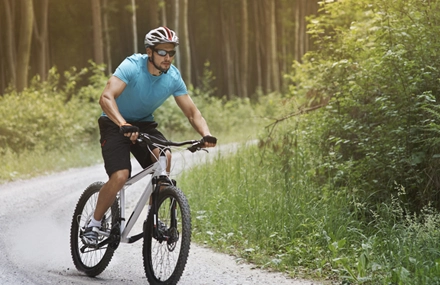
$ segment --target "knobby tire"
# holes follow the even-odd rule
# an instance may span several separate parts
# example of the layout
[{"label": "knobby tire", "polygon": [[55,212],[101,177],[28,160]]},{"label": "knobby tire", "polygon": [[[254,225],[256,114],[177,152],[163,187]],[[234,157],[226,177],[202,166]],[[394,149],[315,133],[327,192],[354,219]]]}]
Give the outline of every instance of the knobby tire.
[{"label": "knobby tire", "polygon": [[[83,245],[80,236],[81,228],[83,228],[94,212],[99,191],[104,184],[103,182],[96,182],[87,187],[81,196],[76,206],[72,220],[71,226],[70,239],[71,254],[74,264],[79,271],[83,272],[87,275],[93,277],[98,275],[103,272],[110,262],[114,253],[114,249],[107,245],[97,249],[91,248],[87,248],[85,252],[80,252]],[[117,199],[105,214],[105,219],[103,219],[103,227],[111,230],[115,225],[119,217],[119,211],[118,202]]]},{"label": "knobby tire", "polygon": [[[154,237],[154,215],[148,215],[144,230],[143,256],[145,273],[150,284],[154,285],[159,284],[177,284],[185,268],[189,253],[191,238],[191,223],[190,210],[188,202],[181,190],[174,186],[168,186],[160,191],[159,198],[157,202],[158,208],[157,212],[159,220],[166,226],[161,228],[166,234],[173,237],[168,241],[160,241]],[[175,208],[176,218],[177,225],[171,225],[171,212],[170,208]]]}]

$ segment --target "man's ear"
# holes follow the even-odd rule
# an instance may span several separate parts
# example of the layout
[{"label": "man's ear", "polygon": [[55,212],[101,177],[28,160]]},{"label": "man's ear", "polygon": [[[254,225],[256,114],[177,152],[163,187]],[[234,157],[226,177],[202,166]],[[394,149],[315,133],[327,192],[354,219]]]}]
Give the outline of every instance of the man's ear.
[{"label": "man's ear", "polygon": [[152,51],[151,47],[147,47],[146,50],[147,55],[150,56],[151,56],[153,51]]}]

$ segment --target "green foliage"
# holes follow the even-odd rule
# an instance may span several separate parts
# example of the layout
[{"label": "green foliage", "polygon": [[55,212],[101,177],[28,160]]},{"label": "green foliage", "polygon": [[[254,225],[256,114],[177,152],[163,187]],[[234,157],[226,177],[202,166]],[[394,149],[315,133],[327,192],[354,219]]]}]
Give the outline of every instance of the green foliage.
[{"label": "green foliage", "polygon": [[240,148],[237,154],[229,156],[225,153],[219,155],[211,164],[195,168],[190,172],[185,172],[178,181],[188,197],[192,208],[193,218],[193,236],[196,241],[238,256],[263,268],[274,268],[298,277],[309,277],[336,280],[345,284],[438,284],[440,274],[440,232],[438,226],[440,222],[440,213],[431,207],[424,207],[419,214],[411,214],[406,191],[401,185],[394,184],[396,195],[391,195],[388,203],[380,203],[367,214],[369,206],[356,189],[341,188],[330,183],[323,187],[315,181],[320,172],[316,167],[321,161],[316,157],[318,150],[306,143],[310,135],[305,127],[311,123],[307,118],[296,121],[292,129],[287,127],[273,136],[271,141],[260,141],[258,145]]},{"label": "green foliage", "polygon": [[324,161],[320,168],[332,182],[342,187],[356,186],[374,203],[388,200],[395,180],[406,187],[411,210],[419,210],[430,201],[434,201],[434,206],[440,210],[440,201],[436,190],[439,186],[437,179],[439,145],[433,138],[438,117],[432,106],[440,99],[438,83],[440,62],[436,54],[440,46],[438,38],[440,16],[437,12],[440,4],[434,1],[339,1],[322,5],[322,14],[311,21],[310,32],[322,47],[318,51],[307,54],[303,64],[294,64],[295,72],[289,76],[292,82],[291,95],[306,103],[310,96],[327,99],[329,103],[317,117],[312,128],[318,133]]},{"label": "green foliage", "polygon": [[[96,121],[100,113],[100,109],[97,103],[100,94],[92,85],[75,90],[75,86],[80,76],[89,70],[84,69],[76,75],[75,71],[66,73],[66,83],[60,87],[60,77],[55,68],[50,71],[49,79],[45,82],[40,82],[37,77],[29,88],[20,93],[13,91],[0,97],[0,111],[3,115],[0,119],[0,145],[3,153],[10,148],[14,153],[19,153],[24,150],[49,150],[68,148],[85,140],[90,140],[90,135],[95,138],[97,134]],[[91,65],[95,70],[95,76],[93,80],[102,81],[103,73],[100,78],[95,77],[99,67]],[[91,84],[99,84],[95,82]]]},{"label": "green foliage", "polygon": [[[41,82],[38,77],[34,78],[30,87],[22,92],[11,91],[0,97],[0,112],[2,116],[0,120],[0,153],[3,163],[0,173],[0,179],[13,179],[32,172],[36,174],[42,172],[38,168],[41,163],[35,161],[46,155],[50,157],[50,153],[59,153],[67,152],[71,149],[76,149],[96,141],[98,136],[97,119],[101,112],[98,102],[99,97],[106,80],[102,67],[90,62],[90,68],[77,72],[73,67],[71,71],[65,73],[62,81],[56,69],[52,67],[47,81]],[[77,89],[76,84],[85,75],[90,75],[90,85]],[[25,168],[17,166],[16,162],[32,165],[35,167]],[[56,165],[47,167],[43,165],[41,169],[57,169]]]},{"label": "green foliage", "polygon": [[440,96],[438,84],[440,64],[437,54],[439,49],[440,3],[433,1],[345,0],[347,1],[324,1],[320,15],[312,19],[308,29],[321,48],[307,54],[302,63],[293,63],[294,72],[286,77],[292,82],[289,93],[272,114],[279,119],[294,113],[297,106],[325,106],[316,111],[279,122],[270,134],[263,134],[258,146],[242,150],[236,155],[227,158],[219,157],[214,163],[185,175],[180,183],[188,194],[194,215],[195,240],[234,254],[265,267],[273,267],[296,276],[310,275],[348,284],[440,284],[440,265],[440,222],[438,188],[440,112],[438,101]]}]

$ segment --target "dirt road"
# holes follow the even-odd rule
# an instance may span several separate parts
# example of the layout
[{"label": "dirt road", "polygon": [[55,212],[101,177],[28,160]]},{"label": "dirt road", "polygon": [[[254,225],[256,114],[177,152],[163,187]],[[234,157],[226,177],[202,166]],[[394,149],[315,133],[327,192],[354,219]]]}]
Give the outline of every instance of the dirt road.
[{"label": "dirt road", "polygon": [[[106,176],[102,164],[90,167],[70,170],[33,179],[13,182],[0,185],[0,284],[148,284],[144,274],[142,263],[142,242],[131,244],[121,244],[107,269],[98,277],[90,278],[76,270],[71,260],[69,244],[69,235],[71,219],[75,205],[82,191],[94,181],[106,181]],[[279,284],[289,284],[302,285],[319,284],[309,281],[290,279],[281,274],[254,269],[250,265],[237,263],[233,257],[215,252],[192,243],[188,262],[180,284]],[[205,158],[220,155],[214,151],[208,154],[200,153],[193,155],[188,152],[174,156],[174,173],[178,174],[185,167],[198,163],[202,163]],[[142,185],[134,186],[127,191],[130,195],[127,201],[128,205],[137,198]]]}]

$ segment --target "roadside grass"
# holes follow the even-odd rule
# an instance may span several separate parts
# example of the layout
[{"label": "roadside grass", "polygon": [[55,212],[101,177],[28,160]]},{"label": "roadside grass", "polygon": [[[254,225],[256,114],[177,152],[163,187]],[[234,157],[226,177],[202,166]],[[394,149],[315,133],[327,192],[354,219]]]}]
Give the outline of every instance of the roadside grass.
[{"label": "roadside grass", "polygon": [[[210,164],[197,167],[183,174],[179,181],[190,202],[193,220],[193,238],[196,242],[236,256],[266,269],[273,269],[286,272],[292,276],[318,279],[325,283],[344,284],[440,284],[440,214],[429,207],[417,215],[408,214],[402,201],[405,191],[400,185],[399,197],[394,197],[391,205],[379,204],[376,209],[366,209],[364,203],[356,199],[356,189],[339,189],[334,186],[316,187],[311,172],[301,166],[287,170],[282,168],[281,157],[260,146],[245,147],[233,156],[219,156]],[[313,159],[297,147],[301,160]]]},{"label": "roadside grass", "polygon": [[8,150],[2,155],[2,164],[0,168],[0,183],[2,183],[19,179],[24,179],[66,170],[70,168],[81,167],[102,163],[101,152],[99,143],[98,142],[94,144],[90,143],[79,144],[67,149],[55,149],[51,151],[35,150],[23,150],[22,152],[18,153]]}]

